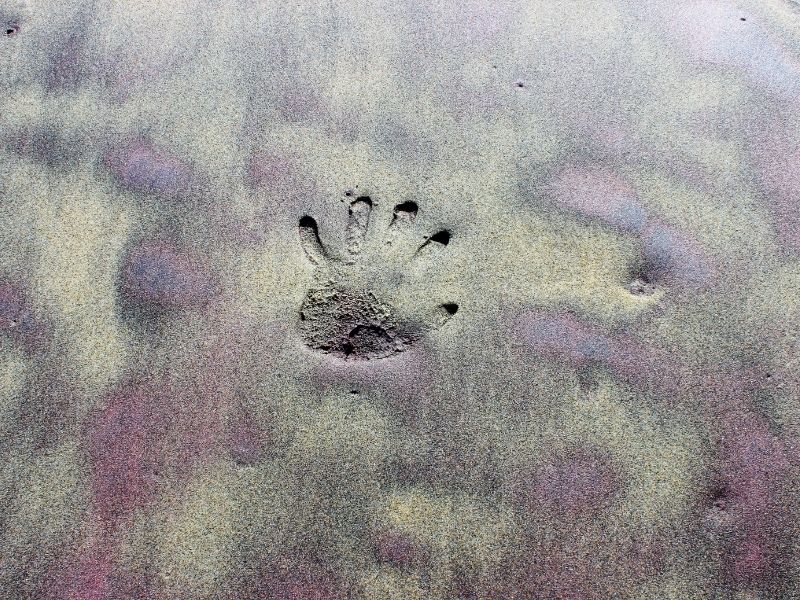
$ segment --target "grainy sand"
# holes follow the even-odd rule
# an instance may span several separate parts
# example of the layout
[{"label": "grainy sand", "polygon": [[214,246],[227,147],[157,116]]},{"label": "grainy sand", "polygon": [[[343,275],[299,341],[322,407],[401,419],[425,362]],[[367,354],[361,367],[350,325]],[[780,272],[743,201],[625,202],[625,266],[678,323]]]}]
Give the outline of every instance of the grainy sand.
[{"label": "grainy sand", "polygon": [[286,2],[259,0],[0,0],[0,599],[525,600],[775,600],[800,598],[800,338],[800,6],[787,0],[297,0]]}]

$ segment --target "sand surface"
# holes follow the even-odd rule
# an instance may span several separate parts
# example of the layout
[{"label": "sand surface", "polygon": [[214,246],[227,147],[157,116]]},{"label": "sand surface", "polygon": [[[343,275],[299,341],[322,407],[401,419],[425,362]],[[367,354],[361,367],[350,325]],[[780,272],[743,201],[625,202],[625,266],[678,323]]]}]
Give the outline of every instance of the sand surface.
[{"label": "sand surface", "polygon": [[0,1],[0,599],[524,600],[777,600],[800,598],[800,7],[790,0],[78,0]]}]

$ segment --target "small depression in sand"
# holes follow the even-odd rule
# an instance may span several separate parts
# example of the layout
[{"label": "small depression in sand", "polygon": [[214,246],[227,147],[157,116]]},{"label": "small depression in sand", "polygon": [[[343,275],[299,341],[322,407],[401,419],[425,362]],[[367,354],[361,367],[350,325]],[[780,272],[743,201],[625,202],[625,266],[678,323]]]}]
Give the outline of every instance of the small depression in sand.
[{"label": "small depression in sand", "polygon": [[[454,303],[444,303],[429,311],[424,322],[415,323],[408,319],[401,319],[397,311],[390,303],[379,298],[379,294],[364,286],[362,281],[369,285],[369,277],[362,277],[365,270],[390,268],[383,250],[399,235],[406,234],[413,225],[419,209],[416,203],[408,202],[395,205],[388,224],[387,241],[365,256],[365,247],[369,244],[370,224],[373,211],[373,203],[371,197],[363,196],[349,202],[348,221],[345,231],[345,247],[342,253],[335,255],[323,246],[316,221],[308,214],[299,220],[300,241],[307,257],[316,268],[315,283],[305,297],[299,311],[299,331],[306,345],[313,349],[342,359],[357,360],[372,360],[385,358],[408,350],[423,336],[446,323],[460,308]],[[443,230],[426,238],[406,260],[412,261],[433,251],[446,248],[450,240],[450,232]],[[405,265],[392,265],[401,273]]]}]

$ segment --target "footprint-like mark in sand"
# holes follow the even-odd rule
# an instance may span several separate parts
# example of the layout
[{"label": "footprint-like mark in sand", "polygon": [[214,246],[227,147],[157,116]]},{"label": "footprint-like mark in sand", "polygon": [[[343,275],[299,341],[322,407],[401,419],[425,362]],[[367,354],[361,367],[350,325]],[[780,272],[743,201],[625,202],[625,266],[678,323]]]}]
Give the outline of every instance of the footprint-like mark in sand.
[{"label": "footprint-like mark in sand", "polygon": [[[415,237],[418,206],[413,202],[400,203],[394,207],[384,243],[374,244],[373,203],[370,197],[362,196],[350,201],[343,253],[331,253],[321,242],[316,221],[310,216],[303,216],[299,222],[300,242],[309,260],[316,266],[315,279],[302,304],[299,314],[299,329],[305,344],[311,348],[340,358],[352,360],[371,360],[385,358],[408,350],[425,334],[442,326],[456,314],[459,307],[454,303],[432,304],[430,310],[424,308],[417,317],[402,317],[386,297],[393,294],[415,260],[437,260],[450,243],[450,231],[441,230],[427,237]],[[378,280],[396,282],[388,286],[377,284]],[[408,251],[395,251],[402,246]]]}]

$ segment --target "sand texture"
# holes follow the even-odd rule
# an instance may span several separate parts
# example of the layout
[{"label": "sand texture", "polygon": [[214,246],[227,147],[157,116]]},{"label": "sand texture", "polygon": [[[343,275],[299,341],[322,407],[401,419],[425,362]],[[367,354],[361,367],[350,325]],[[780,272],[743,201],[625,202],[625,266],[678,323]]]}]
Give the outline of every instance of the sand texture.
[{"label": "sand texture", "polygon": [[785,0],[0,0],[0,600],[793,600],[800,596],[800,3]]}]

